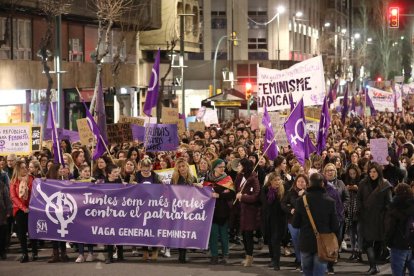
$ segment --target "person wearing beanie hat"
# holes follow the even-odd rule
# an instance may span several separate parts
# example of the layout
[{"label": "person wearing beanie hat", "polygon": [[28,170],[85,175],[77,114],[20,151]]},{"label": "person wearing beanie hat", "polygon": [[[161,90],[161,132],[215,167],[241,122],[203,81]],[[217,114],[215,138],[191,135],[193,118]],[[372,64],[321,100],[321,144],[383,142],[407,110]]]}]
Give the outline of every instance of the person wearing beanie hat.
[{"label": "person wearing beanie hat", "polygon": [[218,249],[219,239],[221,242],[223,259],[220,262],[224,264],[228,261],[229,248],[228,225],[228,221],[230,217],[230,202],[234,199],[235,193],[235,187],[231,177],[225,173],[226,163],[221,159],[215,159],[212,163],[212,169],[207,175],[203,185],[212,187],[214,191],[212,195],[216,200],[211,231],[210,236],[209,245],[211,252],[211,259],[210,263],[214,265],[219,263],[218,254]]}]

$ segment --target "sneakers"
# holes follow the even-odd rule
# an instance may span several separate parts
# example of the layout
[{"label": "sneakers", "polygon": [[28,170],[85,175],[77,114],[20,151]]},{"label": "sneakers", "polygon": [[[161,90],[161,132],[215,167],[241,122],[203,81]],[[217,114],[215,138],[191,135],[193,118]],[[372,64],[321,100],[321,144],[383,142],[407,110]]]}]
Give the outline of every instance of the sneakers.
[{"label": "sneakers", "polygon": [[14,231],[11,236],[13,238],[17,238],[17,235]]},{"label": "sneakers", "polygon": [[85,259],[83,255],[79,255],[76,260],[75,263],[81,263],[85,262]]},{"label": "sneakers", "polygon": [[219,262],[221,264],[228,264],[229,260],[229,256],[228,255],[224,255],[224,257],[223,255]]},{"label": "sneakers", "polygon": [[284,247],[284,249],[283,253],[285,257],[287,257],[291,255],[292,253],[289,249],[288,247]]},{"label": "sneakers", "polygon": [[93,262],[94,260],[94,258],[93,254],[90,253],[87,255],[86,262]]},{"label": "sneakers", "polygon": [[132,250],[132,255],[136,257],[137,256],[139,255],[137,250]]},{"label": "sneakers", "polygon": [[328,267],[327,269],[328,275],[334,275],[335,274],[334,269],[333,267]]},{"label": "sneakers", "polygon": [[66,249],[70,249],[71,247],[70,243],[68,242],[66,242]]},{"label": "sneakers", "polygon": [[342,240],[341,246],[342,250],[345,250],[343,251],[347,250],[347,244],[345,240],[343,242]]},{"label": "sneakers", "polygon": [[164,257],[169,258],[171,257],[170,248],[165,248],[164,254],[163,252]]}]

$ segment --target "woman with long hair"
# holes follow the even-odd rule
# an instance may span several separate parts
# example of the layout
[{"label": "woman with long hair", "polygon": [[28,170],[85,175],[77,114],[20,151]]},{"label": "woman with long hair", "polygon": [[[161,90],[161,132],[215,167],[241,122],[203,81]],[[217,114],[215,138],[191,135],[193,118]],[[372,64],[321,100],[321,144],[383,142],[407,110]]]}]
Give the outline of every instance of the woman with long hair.
[{"label": "woman with long hair", "polygon": [[246,254],[244,262],[242,264],[247,267],[252,266],[253,260],[253,233],[260,224],[260,217],[258,204],[260,200],[260,185],[256,174],[253,170],[253,162],[245,158],[240,160],[238,167],[238,174],[235,181],[237,189],[236,199],[240,202],[240,229],[242,232],[245,254]]},{"label": "woman with long hair", "polygon": [[385,213],[389,205],[392,201],[392,186],[383,176],[381,165],[373,161],[368,168],[368,177],[362,180],[359,186],[357,195],[358,205],[358,217],[361,228],[361,233],[364,243],[364,248],[367,254],[370,267],[367,273],[371,275],[379,274],[379,270],[376,264],[376,249],[381,248],[385,238],[384,221],[385,217]]},{"label": "woman with long hair", "polygon": [[93,167],[92,173],[93,177],[94,178],[99,182],[103,181],[107,176],[106,172],[106,168],[109,163],[112,163],[110,159],[105,156],[101,156],[94,162]]},{"label": "woman with long hair", "polygon": [[213,161],[211,170],[207,175],[203,183],[203,186],[208,186],[212,188],[213,192],[212,196],[216,199],[209,243],[209,247],[211,251],[211,259],[210,263],[214,265],[219,263],[219,250],[218,248],[219,240],[222,248],[222,258],[221,263],[225,264],[228,262],[229,248],[228,225],[228,221],[230,217],[230,202],[234,199],[235,191],[234,184],[230,176],[225,173],[225,162],[221,159],[217,159]]},{"label": "woman with long hair", "polygon": [[[189,165],[184,158],[178,158],[175,162],[174,172],[173,173],[171,181],[171,184],[176,185],[183,185],[190,186],[197,185],[197,178],[191,174],[190,168]],[[179,250],[178,248],[179,254],[178,262],[182,263],[186,263],[186,249],[184,249],[180,248]]]},{"label": "woman with long hair", "polygon": [[121,168],[121,177],[125,183],[134,184],[136,184],[136,176],[137,170],[136,172],[137,166],[136,161],[132,159],[128,159],[124,161]]},{"label": "woman with long hair", "polygon": [[299,269],[301,268],[301,260],[299,243],[299,239],[300,229],[292,226],[293,217],[295,214],[296,209],[297,199],[302,197],[306,190],[309,185],[309,178],[304,174],[298,174],[290,190],[286,194],[282,201],[282,207],[286,214],[287,215],[288,229],[291,235],[294,248],[295,252],[295,258],[296,268]]},{"label": "woman with long hair", "polygon": [[[27,238],[28,228],[28,220],[29,206],[30,198],[32,190],[32,184],[34,177],[28,174],[26,163],[20,160],[16,162],[16,163],[10,183],[10,197],[13,204],[13,216],[14,216],[17,228],[17,232],[20,243],[22,254],[19,260],[22,264],[29,261],[28,252]],[[32,248],[32,260],[35,261],[38,257],[37,244],[37,240],[31,240]]]},{"label": "woman with long hair", "polygon": [[351,246],[352,253],[349,260],[357,260],[362,263],[361,249],[362,251],[362,240],[360,234],[358,222],[357,209],[357,197],[359,184],[361,180],[361,172],[357,164],[351,163],[348,167],[345,173],[343,181],[347,188],[349,192],[350,198],[349,203],[345,212],[345,233],[349,233],[348,234],[350,238]]},{"label": "woman with long hair", "polygon": [[262,209],[264,221],[263,220],[265,242],[267,242],[271,259],[271,263],[270,265],[274,270],[279,271],[280,269],[280,251],[281,241],[286,230],[286,216],[282,209],[281,203],[285,193],[283,181],[279,173],[274,172],[269,175],[268,179],[263,188],[261,194]]},{"label": "woman with long hair", "polygon": [[38,160],[32,160],[29,162],[28,169],[29,174],[35,178],[41,178],[43,176],[42,173],[42,169]]}]

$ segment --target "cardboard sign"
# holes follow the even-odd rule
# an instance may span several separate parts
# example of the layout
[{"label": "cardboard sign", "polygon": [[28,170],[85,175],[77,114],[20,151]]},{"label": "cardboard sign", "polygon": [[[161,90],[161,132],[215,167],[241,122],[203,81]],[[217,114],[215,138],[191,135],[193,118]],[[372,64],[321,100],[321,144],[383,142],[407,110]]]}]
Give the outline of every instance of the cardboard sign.
[{"label": "cardboard sign", "polygon": [[118,123],[116,124],[111,124],[107,125],[107,132],[108,142],[109,144],[116,143],[120,144],[120,143],[133,141],[133,136],[131,127],[130,123]]},{"label": "cardboard sign", "polygon": [[177,149],[179,145],[179,141],[177,131],[177,124],[147,124],[145,128],[146,134],[146,138],[144,144],[146,151],[150,152],[157,151],[173,151]]},{"label": "cardboard sign", "polygon": [[[154,171],[159,177],[159,178],[163,184],[171,184],[172,175],[174,171],[174,168],[168,168],[170,169],[158,170],[154,170]],[[197,178],[197,174],[196,170],[195,165],[190,165],[190,170],[191,174]]]},{"label": "cardboard sign", "polygon": [[379,139],[370,139],[370,146],[371,154],[373,158],[373,161],[377,162],[382,165],[387,165],[388,163],[387,159],[388,155],[388,146],[387,139],[385,138],[381,138]]},{"label": "cardboard sign", "polygon": [[18,124],[0,124],[0,155],[7,155],[13,153],[17,155],[29,155],[32,150],[32,142],[31,137],[32,131],[32,127],[31,123],[20,123]]},{"label": "cardboard sign", "polygon": [[190,122],[189,125],[189,129],[194,131],[195,132],[199,131],[204,132],[205,130],[205,123],[203,122]]},{"label": "cardboard sign", "polygon": [[211,126],[209,125],[217,124],[219,123],[218,120],[217,110],[209,109],[207,109],[204,116],[202,120],[204,121],[206,126],[209,127]]},{"label": "cardboard sign", "polygon": [[118,121],[118,123],[129,123],[134,124],[140,126],[144,126],[145,122],[145,120],[141,118],[132,117],[124,116],[121,115]]},{"label": "cardboard sign", "polygon": [[41,136],[42,130],[41,132],[42,128],[41,126],[32,126],[31,132],[32,140],[32,151],[40,151],[42,148],[42,134]]},{"label": "cardboard sign", "polygon": [[167,124],[176,123],[179,118],[179,115],[178,108],[173,108],[163,107],[162,110],[162,114],[161,119],[163,124]]},{"label": "cardboard sign", "polygon": [[79,137],[80,141],[82,145],[88,145],[92,143],[94,138],[93,134],[90,129],[86,118],[81,118],[83,119],[79,119],[76,121],[78,129]]}]

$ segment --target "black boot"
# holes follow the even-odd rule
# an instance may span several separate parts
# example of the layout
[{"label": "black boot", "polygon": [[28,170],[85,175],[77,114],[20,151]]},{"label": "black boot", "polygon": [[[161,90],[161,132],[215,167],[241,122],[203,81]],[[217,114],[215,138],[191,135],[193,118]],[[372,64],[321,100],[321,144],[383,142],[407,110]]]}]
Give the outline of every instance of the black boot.
[{"label": "black boot", "polygon": [[213,265],[217,265],[218,263],[218,256],[212,256],[210,260],[210,264]]},{"label": "black boot", "polygon": [[186,263],[186,249],[179,249],[179,257],[178,261],[181,263]]},{"label": "black boot", "polygon": [[117,261],[121,261],[120,262],[124,261],[124,253],[123,246],[117,246]]},{"label": "black boot", "polygon": [[367,247],[367,253],[368,261],[370,265],[370,269],[367,271],[367,275],[374,275],[379,273],[379,270],[376,264],[375,253],[374,249],[373,247],[369,247],[368,249]]},{"label": "black boot", "polygon": [[363,259],[362,254],[360,251],[356,253],[356,260],[361,263],[363,262]]},{"label": "black boot", "polygon": [[29,261],[29,258],[27,253],[25,253],[21,255],[20,260],[19,258],[20,263],[25,263]]},{"label": "black boot", "polygon": [[352,261],[357,259],[357,255],[354,250],[351,255],[348,259],[348,260]]}]

